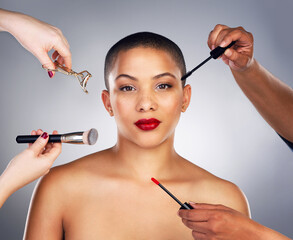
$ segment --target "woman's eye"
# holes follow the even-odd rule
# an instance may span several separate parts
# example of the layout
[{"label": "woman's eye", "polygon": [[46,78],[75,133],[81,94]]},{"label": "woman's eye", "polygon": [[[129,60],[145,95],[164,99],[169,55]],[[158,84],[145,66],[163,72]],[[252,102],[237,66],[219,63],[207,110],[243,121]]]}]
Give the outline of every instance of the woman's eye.
[{"label": "woman's eye", "polygon": [[167,89],[173,87],[169,84],[160,84],[156,87],[159,89]]},{"label": "woman's eye", "polygon": [[126,92],[127,91],[133,91],[136,89],[134,87],[130,86],[122,86],[124,87],[120,87],[119,90],[122,91]]}]

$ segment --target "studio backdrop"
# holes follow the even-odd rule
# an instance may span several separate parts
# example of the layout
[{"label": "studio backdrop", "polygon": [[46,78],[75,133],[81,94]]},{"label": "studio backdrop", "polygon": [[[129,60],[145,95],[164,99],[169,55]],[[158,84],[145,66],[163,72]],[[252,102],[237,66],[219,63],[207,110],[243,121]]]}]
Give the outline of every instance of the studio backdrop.
[{"label": "studio backdrop", "polygon": [[[103,77],[103,65],[107,50],[119,39],[134,32],[149,31],[161,34],[171,39],[179,45],[183,51],[188,69],[192,68],[209,56],[210,50],[207,45],[207,37],[216,24],[223,24],[233,27],[242,26],[255,36],[254,56],[261,64],[287,84],[293,86],[292,42],[293,2],[289,0],[248,0],[244,1],[226,0],[221,1],[215,0],[169,0],[164,1],[150,0],[146,1],[114,0],[35,1],[1,0],[0,7],[5,9],[22,12],[58,27],[68,40],[72,54],[72,68],[77,71],[88,70],[93,76],[88,83],[89,94],[84,93],[75,79],[58,73],[51,79],[35,57],[28,52],[8,33],[0,32],[0,77],[1,81],[0,94],[1,136],[0,150],[1,154],[0,173],[2,173],[11,159],[26,147],[15,142],[15,137],[20,134],[29,134],[31,130],[40,128],[51,133],[55,129],[62,133],[96,128],[99,133],[98,142],[93,146],[83,146],[63,145],[63,152],[55,162],[54,166],[70,162],[83,156],[112,146],[116,140],[116,129],[114,119],[109,117],[101,101],[101,91],[105,89]],[[243,190],[249,201],[253,219],[288,236],[293,238],[293,187],[293,154],[275,132],[262,118],[236,84],[228,67],[220,60],[211,60],[186,80],[192,87],[192,99],[188,110],[183,114],[176,131],[175,142],[176,151],[185,158],[216,175],[235,183]],[[23,232],[31,196],[37,180],[13,194],[0,210],[0,239],[22,239]]]}]

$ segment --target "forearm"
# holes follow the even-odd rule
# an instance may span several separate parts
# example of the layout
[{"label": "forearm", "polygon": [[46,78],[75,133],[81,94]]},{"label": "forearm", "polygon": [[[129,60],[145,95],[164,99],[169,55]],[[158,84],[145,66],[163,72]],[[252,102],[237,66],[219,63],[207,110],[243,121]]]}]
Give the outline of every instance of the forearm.
[{"label": "forearm", "polygon": [[0,177],[0,208],[2,207],[5,202],[9,197],[12,193],[10,187],[9,188],[9,183],[7,178],[4,173]]},{"label": "forearm", "polygon": [[22,36],[25,36],[25,34],[32,34],[31,32],[27,32],[29,31],[28,26],[30,26],[32,21],[39,21],[29,16],[22,13],[5,10],[0,8],[0,31],[5,31],[10,33],[11,34],[21,43],[20,39],[21,39]]},{"label": "forearm", "polygon": [[6,10],[0,8],[0,31],[4,31],[11,32],[14,24],[15,18],[19,15],[21,15],[21,13],[14,12]]},{"label": "forearm", "polygon": [[[256,236],[255,240],[291,240],[291,239],[278,232],[263,226],[259,224],[259,225],[257,229],[255,237]],[[252,239],[251,237],[250,239]]]},{"label": "forearm", "polygon": [[264,68],[255,60],[254,61],[251,66],[243,72],[231,70],[233,75],[236,81],[242,90],[265,120],[281,135],[293,143],[293,90],[270,73]]}]

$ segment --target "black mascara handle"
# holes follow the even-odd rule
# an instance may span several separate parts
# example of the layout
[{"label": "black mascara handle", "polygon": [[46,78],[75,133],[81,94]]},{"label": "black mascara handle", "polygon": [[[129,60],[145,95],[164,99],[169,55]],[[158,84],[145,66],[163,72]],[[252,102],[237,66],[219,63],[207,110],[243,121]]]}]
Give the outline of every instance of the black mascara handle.
[{"label": "black mascara handle", "polygon": [[211,57],[214,59],[216,59],[220,57],[225,51],[227,49],[233,46],[236,42],[237,41],[233,41],[226,47],[221,47],[219,46],[215,48],[215,49],[210,52]]},{"label": "black mascara handle", "polygon": [[[20,135],[16,137],[16,142],[19,143],[34,143],[40,135]],[[57,134],[55,135],[49,135],[49,141],[47,141],[53,143],[60,142],[61,142],[61,136],[63,135]]]},{"label": "black mascara handle", "polygon": [[186,210],[194,209],[191,205],[186,202],[179,208],[182,209],[188,209]]}]

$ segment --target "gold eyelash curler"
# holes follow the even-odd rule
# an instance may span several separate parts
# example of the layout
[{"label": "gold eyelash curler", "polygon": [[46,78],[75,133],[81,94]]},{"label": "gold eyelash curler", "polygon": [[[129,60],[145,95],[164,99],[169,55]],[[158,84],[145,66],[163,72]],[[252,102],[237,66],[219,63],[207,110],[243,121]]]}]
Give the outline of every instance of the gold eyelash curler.
[{"label": "gold eyelash curler", "polygon": [[48,71],[53,71],[57,72],[57,71],[66,75],[71,75],[76,77],[76,78],[79,82],[81,87],[85,93],[88,93],[87,89],[86,91],[86,86],[89,79],[89,78],[93,76],[87,71],[86,70],[79,73],[75,72],[71,69],[67,68],[68,67],[63,66],[56,61],[54,63],[56,67],[56,69],[49,69],[44,67],[44,65],[42,65],[43,69],[47,70]]}]

